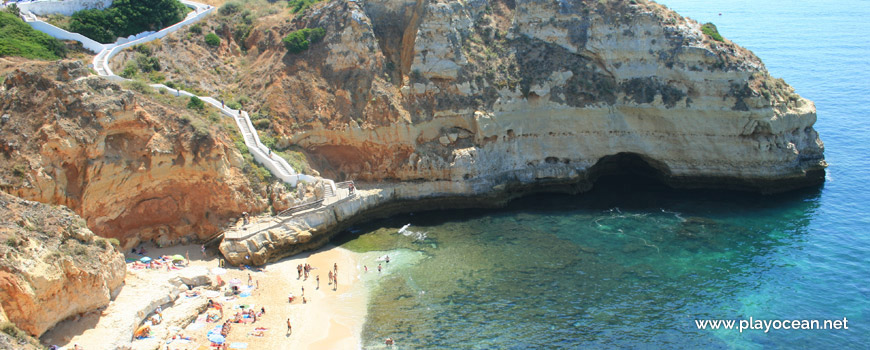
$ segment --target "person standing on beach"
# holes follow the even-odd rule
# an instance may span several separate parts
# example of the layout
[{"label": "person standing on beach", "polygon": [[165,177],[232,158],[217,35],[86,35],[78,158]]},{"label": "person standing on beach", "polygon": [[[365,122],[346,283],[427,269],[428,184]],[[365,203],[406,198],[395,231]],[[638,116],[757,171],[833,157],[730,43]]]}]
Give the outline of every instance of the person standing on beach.
[{"label": "person standing on beach", "polygon": [[304,286],[302,286],[301,289],[302,293],[301,294],[304,298]]},{"label": "person standing on beach", "polygon": [[204,259],[205,258],[207,257],[205,245],[202,245],[201,248],[202,254]]},{"label": "person standing on beach", "polygon": [[334,284],[333,283],[334,290],[337,290],[338,283],[337,280],[337,274],[333,276]]},{"label": "person standing on beach", "polygon": [[329,271],[328,276],[329,279],[328,284],[332,286],[334,275],[332,271]]},{"label": "person standing on beach", "polygon": [[289,317],[287,320],[287,334],[292,334],[292,327]]},{"label": "person standing on beach", "polygon": [[319,289],[319,275],[317,275],[316,278],[316,289],[320,290]]},{"label": "person standing on beach", "polygon": [[334,271],[336,275],[337,273],[337,263],[334,263]]},{"label": "person standing on beach", "polygon": [[379,262],[378,267],[378,272],[381,273],[382,267],[382,266]]}]

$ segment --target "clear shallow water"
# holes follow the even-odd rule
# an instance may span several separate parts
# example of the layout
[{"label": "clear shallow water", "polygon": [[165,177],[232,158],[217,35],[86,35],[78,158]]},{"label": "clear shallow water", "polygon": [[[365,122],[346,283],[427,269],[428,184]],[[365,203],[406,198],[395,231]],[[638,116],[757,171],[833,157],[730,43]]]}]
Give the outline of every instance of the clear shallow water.
[{"label": "clear shallow water", "polygon": [[[734,193],[673,191],[656,186],[600,183],[593,192],[579,196],[536,196],[517,201],[501,211],[448,211],[401,216],[370,224],[344,236],[341,245],[356,251],[390,251],[393,259],[381,276],[374,275],[379,252],[365,254],[370,273],[365,278],[373,290],[363,336],[366,347],[378,347],[390,335],[404,348],[663,348],[862,348],[870,341],[870,232],[870,192],[865,187],[870,177],[868,118],[870,111],[870,29],[870,1],[722,1],[714,3],[682,0],[663,2],[685,16],[716,23],[721,34],[760,55],[773,75],[784,79],[817,105],[819,120],[815,125],[826,145],[828,180],[823,188],[766,197]],[[693,319],[749,319],[849,319],[849,330],[773,330],[769,331],[696,330]],[[407,222],[416,232],[427,232],[427,240],[420,241],[396,233]]]}]

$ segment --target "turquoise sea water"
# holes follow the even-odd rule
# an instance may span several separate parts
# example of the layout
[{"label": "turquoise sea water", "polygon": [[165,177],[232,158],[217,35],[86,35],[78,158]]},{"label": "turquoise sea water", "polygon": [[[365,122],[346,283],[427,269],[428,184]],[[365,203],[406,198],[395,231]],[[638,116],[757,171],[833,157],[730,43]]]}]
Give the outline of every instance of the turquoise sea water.
[{"label": "turquoise sea water", "polygon": [[[870,131],[866,120],[870,114],[870,2],[856,0],[834,1],[722,1],[666,0],[665,4],[686,16],[715,23],[723,35],[758,54],[774,76],[781,77],[816,104],[819,118],[816,127],[825,143],[829,175],[824,187],[771,196],[708,191],[675,191],[652,184],[599,183],[593,192],[577,196],[542,195],[521,199],[502,210],[473,210],[418,213],[370,223],[340,237],[342,247],[366,252],[364,262],[370,269],[364,279],[373,289],[363,336],[364,347],[380,347],[385,337],[394,337],[401,348],[470,348],[493,349],[568,348],[866,348],[870,342],[870,196]],[[715,330],[697,330],[694,319],[750,319],[848,319],[849,330]],[[389,253],[392,260],[378,276],[375,257]],[[407,222],[411,231],[427,233],[424,240],[396,233]]]}]

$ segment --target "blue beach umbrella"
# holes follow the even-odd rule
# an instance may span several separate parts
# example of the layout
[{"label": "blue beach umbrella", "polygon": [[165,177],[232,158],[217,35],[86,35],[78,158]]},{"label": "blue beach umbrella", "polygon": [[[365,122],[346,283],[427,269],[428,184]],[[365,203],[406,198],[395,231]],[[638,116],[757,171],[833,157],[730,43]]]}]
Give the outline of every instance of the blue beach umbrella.
[{"label": "blue beach umbrella", "polygon": [[142,257],[140,260],[140,262],[145,263],[147,263],[151,261],[152,259],[149,257]]}]

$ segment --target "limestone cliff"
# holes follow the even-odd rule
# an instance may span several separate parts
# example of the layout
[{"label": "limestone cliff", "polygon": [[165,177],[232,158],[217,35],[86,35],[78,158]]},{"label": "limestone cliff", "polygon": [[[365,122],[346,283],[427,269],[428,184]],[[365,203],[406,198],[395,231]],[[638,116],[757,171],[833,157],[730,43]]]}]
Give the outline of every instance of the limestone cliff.
[{"label": "limestone cliff", "polygon": [[[486,193],[501,183],[541,184],[552,180],[574,182],[581,191],[602,175],[635,167],[675,187],[722,187],[773,193],[824,181],[823,145],[813,127],[816,117],[813,103],[795,94],[785,82],[771,77],[758,57],[726,39],[718,41],[702,33],[700,24],[650,1],[512,0],[369,0],[323,2],[288,23],[268,16],[255,23],[245,41],[231,41],[241,49],[232,53],[254,63],[239,69],[237,85],[251,97],[250,109],[266,110],[272,119],[268,128],[284,145],[301,145],[316,169],[329,178],[380,181],[464,181],[470,194]],[[326,28],[326,39],[300,55],[287,54],[279,38],[302,26]],[[197,74],[211,80],[230,67],[217,62]]]},{"label": "limestone cliff", "polygon": [[25,199],[68,206],[88,221],[86,226],[102,237],[118,238],[122,244],[151,239],[164,243],[184,238],[203,238],[218,232],[223,225],[243,211],[259,211],[265,207],[264,192],[243,173],[246,163],[218,118],[205,118],[184,108],[186,101],[152,92],[148,95],[130,90],[106,79],[91,75],[81,62],[73,61],[50,63],[0,58],[0,70],[4,77],[0,92],[0,188]]},{"label": "limestone cliff", "polygon": [[63,319],[107,305],[112,295],[123,283],[126,268],[122,254],[106,240],[96,237],[85,225],[85,221],[67,208],[60,206],[52,206],[25,200],[0,192],[0,239],[3,243],[0,249],[0,320],[7,320],[32,336],[38,336]]}]

